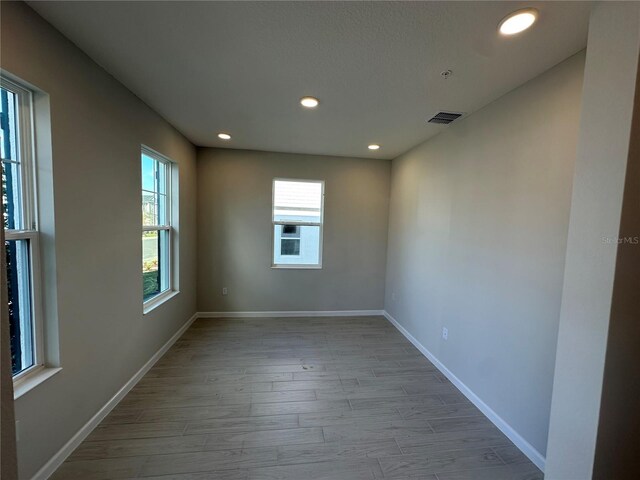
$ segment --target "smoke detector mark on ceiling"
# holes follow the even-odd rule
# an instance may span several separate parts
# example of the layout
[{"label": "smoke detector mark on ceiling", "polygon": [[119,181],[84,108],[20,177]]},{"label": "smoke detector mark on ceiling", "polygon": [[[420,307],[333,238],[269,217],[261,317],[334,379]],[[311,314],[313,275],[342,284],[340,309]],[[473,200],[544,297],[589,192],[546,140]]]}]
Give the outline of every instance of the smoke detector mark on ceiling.
[{"label": "smoke detector mark on ceiling", "polygon": [[444,124],[446,125],[451,123],[463,115],[463,113],[455,112],[451,112],[441,111],[429,119],[428,123]]}]

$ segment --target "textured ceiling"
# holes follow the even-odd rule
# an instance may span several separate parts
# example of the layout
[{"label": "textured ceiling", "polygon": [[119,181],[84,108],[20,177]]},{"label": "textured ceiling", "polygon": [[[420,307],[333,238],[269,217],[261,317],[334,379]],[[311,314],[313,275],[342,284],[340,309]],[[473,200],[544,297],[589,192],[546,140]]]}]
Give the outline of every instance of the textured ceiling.
[{"label": "textured ceiling", "polygon": [[[471,113],[585,47],[590,2],[118,2],[51,2],[33,2],[29,5],[197,145],[333,155],[392,158],[448,127],[425,123],[439,109]],[[525,5],[538,8],[541,16],[532,29],[512,38],[499,37],[496,28],[501,17]],[[303,95],[315,95],[322,102],[316,110],[303,110],[297,102]],[[220,130],[233,134],[232,142],[224,142],[215,136]],[[377,153],[366,150],[369,142],[383,145]],[[454,72],[446,81],[439,73],[449,68]]]}]

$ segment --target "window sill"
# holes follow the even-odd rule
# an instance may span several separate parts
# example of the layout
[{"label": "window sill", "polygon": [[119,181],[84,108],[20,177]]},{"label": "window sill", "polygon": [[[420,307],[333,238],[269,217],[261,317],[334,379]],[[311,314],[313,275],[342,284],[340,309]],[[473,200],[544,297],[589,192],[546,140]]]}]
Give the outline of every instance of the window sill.
[{"label": "window sill", "polygon": [[149,300],[143,304],[143,314],[145,315],[149,313],[166,302],[178,295],[181,292],[177,291],[168,291],[161,294]]},{"label": "window sill", "polygon": [[280,264],[276,265],[272,265],[271,268],[274,269],[299,269],[318,270],[322,269],[322,265],[294,265],[296,264],[289,265],[283,264]]},{"label": "window sill", "polygon": [[14,381],[14,400],[19,398],[37,386],[53,376],[63,369],[60,367],[46,367],[40,366],[27,374]]}]

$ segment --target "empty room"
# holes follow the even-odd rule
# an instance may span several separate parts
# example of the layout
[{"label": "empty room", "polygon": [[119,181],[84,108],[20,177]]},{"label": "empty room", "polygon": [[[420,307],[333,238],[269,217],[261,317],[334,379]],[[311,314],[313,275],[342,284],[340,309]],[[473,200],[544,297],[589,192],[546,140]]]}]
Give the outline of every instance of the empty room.
[{"label": "empty room", "polygon": [[6,480],[623,480],[640,478],[640,154],[640,2],[531,1],[4,1],[0,1],[0,146],[2,174],[0,381],[0,479]]}]

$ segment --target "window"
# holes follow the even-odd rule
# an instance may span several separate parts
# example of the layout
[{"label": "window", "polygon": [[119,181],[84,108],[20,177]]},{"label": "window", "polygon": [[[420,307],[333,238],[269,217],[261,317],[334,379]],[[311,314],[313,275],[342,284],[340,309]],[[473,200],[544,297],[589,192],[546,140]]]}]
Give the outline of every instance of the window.
[{"label": "window", "polygon": [[273,203],[272,207],[273,235],[273,257],[272,264],[274,268],[321,268],[323,215],[324,182],[320,181],[273,179]]},{"label": "window", "polygon": [[296,256],[300,255],[300,226],[296,225],[282,225],[281,240],[281,255],[286,256]]},{"label": "window", "polygon": [[141,155],[142,171],[142,267],[143,301],[146,305],[157,302],[172,291],[172,277],[171,272],[172,250],[171,191],[172,162],[164,157],[144,147]]},{"label": "window", "polygon": [[15,380],[20,378],[44,364],[39,281],[39,244],[38,225],[35,209],[35,192],[32,117],[32,91],[2,77],[0,88],[0,149],[2,168],[3,226],[5,230],[5,244],[7,272],[8,302],[12,371]]}]

